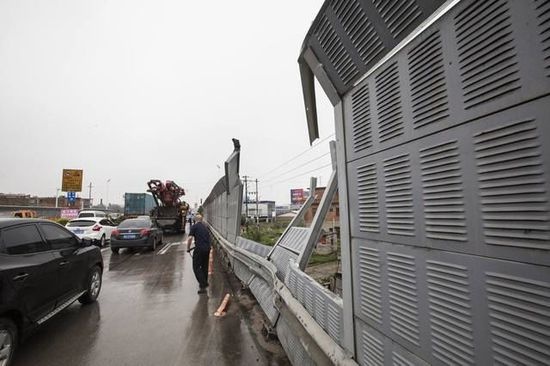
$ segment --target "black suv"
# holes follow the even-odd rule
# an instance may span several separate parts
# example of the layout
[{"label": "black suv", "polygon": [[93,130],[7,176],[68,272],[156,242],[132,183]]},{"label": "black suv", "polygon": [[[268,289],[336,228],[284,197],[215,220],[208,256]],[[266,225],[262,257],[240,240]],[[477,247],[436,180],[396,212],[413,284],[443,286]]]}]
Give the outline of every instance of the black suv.
[{"label": "black suv", "polygon": [[34,327],[44,322],[77,300],[83,303],[93,302],[98,297],[102,282],[103,259],[99,248],[91,245],[90,240],[81,240],[63,227],[51,221],[35,219],[0,219],[0,366],[9,365],[19,339]]}]

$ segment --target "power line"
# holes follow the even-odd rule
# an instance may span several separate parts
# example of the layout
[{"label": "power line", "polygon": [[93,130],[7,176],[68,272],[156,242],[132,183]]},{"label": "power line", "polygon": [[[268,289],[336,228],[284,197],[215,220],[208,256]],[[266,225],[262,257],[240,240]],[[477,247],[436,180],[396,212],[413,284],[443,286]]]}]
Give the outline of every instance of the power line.
[{"label": "power line", "polygon": [[272,181],[280,177],[296,170],[310,163],[318,160],[330,154],[330,152],[329,152],[320,156],[293,168],[282,173],[280,173],[278,177],[275,177],[271,179],[268,179],[263,183]]},{"label": "power line", "polygon": [[290,181],[291,180],[302,176],[322,169],[332,165],[332,162],[315,169],[313,169],[311,170],[300,174],[287,179],[286,179],[272,183],[270,184],[273,185]]},{"label": "power line", "polygon": [[334,136],[334,133],[330,135],[321,140],[314,145],[290,159],[279,165],[267,172],[259,175],[261,177],[265,177],[276,170],[303,155],[310,151],[314,148],[320,145],[321,143]]}]

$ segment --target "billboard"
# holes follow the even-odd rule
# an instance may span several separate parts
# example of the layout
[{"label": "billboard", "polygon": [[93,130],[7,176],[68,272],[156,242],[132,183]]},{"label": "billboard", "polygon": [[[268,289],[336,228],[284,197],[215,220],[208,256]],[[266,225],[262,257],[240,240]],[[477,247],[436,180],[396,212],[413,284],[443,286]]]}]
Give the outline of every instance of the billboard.
[{"label": "billboard", "polygon": [[82,190],[83,170],[73,169],[63,169],[62,178],[62,192],[81,192]]},{"label": "billboard", "polygon": [[77,209],[61,209],[60,214],[61,217],[64,218],[69,219],[73,219],[78,217],[79,210]]},{"label": "billboard", "polygon": [[302,204],[304,203],[307,197],[305,192],[304,189],[292,189],[290,190],[291,198],[291,204],[295,205]]}]

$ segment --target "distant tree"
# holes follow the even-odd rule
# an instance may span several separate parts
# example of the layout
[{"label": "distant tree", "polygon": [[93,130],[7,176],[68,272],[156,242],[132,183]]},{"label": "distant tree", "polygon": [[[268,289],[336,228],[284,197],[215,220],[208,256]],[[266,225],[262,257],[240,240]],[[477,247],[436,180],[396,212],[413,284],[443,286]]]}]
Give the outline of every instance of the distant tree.
[{"label": "distant tree", "polygon": [[123,207],[121,205],[117,204],[109,204],[109,209],[110,211],[119,213],[123,212]]}]

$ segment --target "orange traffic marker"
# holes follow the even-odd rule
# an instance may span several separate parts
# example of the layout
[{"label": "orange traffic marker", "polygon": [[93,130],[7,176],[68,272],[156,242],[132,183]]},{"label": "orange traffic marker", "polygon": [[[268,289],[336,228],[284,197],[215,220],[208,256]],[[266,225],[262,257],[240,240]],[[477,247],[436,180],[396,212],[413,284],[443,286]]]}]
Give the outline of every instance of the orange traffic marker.
[{"label": "orange traffic marker", "polygon": [[213,256],[214,249],[212,248],[209,255],[209,265],[208,274],[211,275],[214,273],[214,254]]},{"label": "orange traffic marker", "polygon": [[225,310],[229,301],[230,297],[230,295],[231,294],[227,293],[224,298],[222,302],[217,310],[214,314],[216,317],[220,317],[225,315],[226,314]]}]

